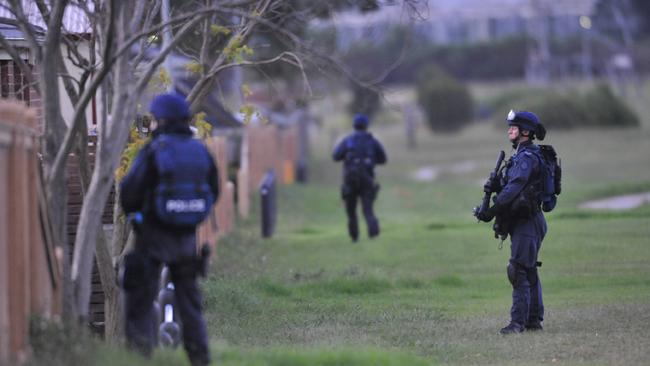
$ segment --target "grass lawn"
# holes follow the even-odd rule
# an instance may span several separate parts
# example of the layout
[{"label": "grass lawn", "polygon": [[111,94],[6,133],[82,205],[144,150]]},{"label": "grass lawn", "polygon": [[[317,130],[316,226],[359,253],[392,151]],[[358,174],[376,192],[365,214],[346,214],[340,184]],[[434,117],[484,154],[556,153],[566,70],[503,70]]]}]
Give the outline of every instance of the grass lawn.
[{"label": "grass lawn", "polygon": [[[505,270],[509,255],[508,242],[501,251],[489,225],[475,222],[470,209],[480,203],[482,183],[495,161],[499,148],[510,152],[505,133],[485,124],[477,124],[456,135],[431,135],[423,126],[418,133],[418,150],[407,150],[400,125],[383,125],[374,130],[386,146],[390,164],[377,170],[382,187],[376,207],[383,231],[377,240],[362,239],[353,245],[347,237],[344,211],[339,198],[340,165],[329,161],[329,124],[319,132],[310,167],[310,184],[280,187],[278,227],[272,240],[260,240],[256,217],[240,224],[231,236],[220,241],[211,276],[202,283],[214,361],[220,365],[383,365],[492,364],[499,365],[650,364],[650,206],[622,212],[591,212],[576,208],[583,200],[630,192],[650,191],[650,125],[631,130],[549,131],[546,142],[557,147],[564,169],[564,183],[557,210],[547,216],[549,230],[540,255],[546,317],[543,332],[503,337],[497,330],[508,323],[511,291]],[[149,364],[131,354],[102,346],[88,364]],[[157,352],[152,364],[177,365],[186,362],[181,350]],[[421,167],[439,168],[439,177],[431,182],[416,182],[411,175]]]},{"label": "grass lawn", "polygon": [[[376,208],[383,230],[379,239],[352,244],[347,237],[344,213],[339,198],[340,166],[328,161],[329,141],[320,144],[312,162],[310,185],[282,187],[277,233],[272,240],[260,240],[255,223],[248,223],[221,244],[211,279],[204,283],[208,318],[216,359],[221,363],[246,360],[261,365],[431,364],[649,364],[650,337],[650,206],[624,212],[592,212],[576,208],[584,200],[627,192],[650,191],[650,129],[582,131],[578,132],[550,131],[546,142],[556,146],[564,166],[564,189],[558,209],[547,216],[550,229],[539,258],[544,262],[540,272],[544,290],[546,311],[545,332],[504,337],[496,332],[509,321],[510,289],[504,269],[509,255],[507,244],[499,251],[489,225],[476,223],[470,208],[480,202],[482,182],[493,164],[499,149],[509,150],[504,131],[496,131],[489,125],[476,125],[455,136],[432,136],[426,131],[420,131],[417,151],[406,150],[400,127],[380,127],[375,133],[385,142],[390,158],[389,166],[378,168],[382,188]],[[424,166],[444,168],[436,181],[423,183],[411,179],[414,170]],[[459,162],[468,169],[452,169]]]}]

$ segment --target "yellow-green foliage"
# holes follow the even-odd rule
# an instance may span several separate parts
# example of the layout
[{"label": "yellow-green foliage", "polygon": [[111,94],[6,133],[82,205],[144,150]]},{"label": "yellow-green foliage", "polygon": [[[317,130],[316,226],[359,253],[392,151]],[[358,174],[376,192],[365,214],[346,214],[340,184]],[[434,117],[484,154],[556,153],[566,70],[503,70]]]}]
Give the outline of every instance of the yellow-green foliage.
[{"label": "yellow-green foliage", "polygon": [[165,87],[167,87],[171,85],[172,83],[171,77],[170,76],[166,69],[162,68],[160,68],[158,77],[161,84]]},{"label": "yellow-green foliage", "polygon": [[246,124],[250,123],[250,122],[255,111],[255,110],[254,106],[248,103],[241,106],[239,112],[243,114],[244,116],[244,124]]},{"label": "yellow-green foliage", "polygon": [[126,148],[123,152],[120,160],[120,164],[118,168],[115,173],[115,178],[118,182],[122,180],[127,173],[141,148],[147,143],[149,139],[145,137],[141,137],[136,127],[132,127],[130,134],[130,138]]},{"label": "yellow-green foliage", "polygon": [[244,54],[249,55],[249,56],[253,54],[253,50],[245,44],[242,44],[242,40],[241,37],[234,37],[231,41],[224,49],[223,51],[227,58],[228,62],[236,62],[238,63],[244,61]]},{"label": "yellow-green foliage", "polygon": [[205,120],[206,112],[200,112],[195,115],[194,120],[195,127],[198,129],[198,137],[201,139],[206,139],[211,136],[212,125]]},{"label": "yellow-green foliage", "polygon": [[229,35],[231,32],[232,31],[228,28],[220,25],[214,24],[210,26],[210,30],[212,34],[212,35],[216,36],[221,35]]},{"label": "yellow-green foliage", "polygon": [[248,84],[242,84],[241,88],[242,94],[245,96],[243,97],[248,97],[253,94]]},{"label": "yellow-green foliage", "polygon": [[188,63],[185,67],[185,69],[194,74],[199,74],[201,73],[203,68],[201,64],[195,61]]}]

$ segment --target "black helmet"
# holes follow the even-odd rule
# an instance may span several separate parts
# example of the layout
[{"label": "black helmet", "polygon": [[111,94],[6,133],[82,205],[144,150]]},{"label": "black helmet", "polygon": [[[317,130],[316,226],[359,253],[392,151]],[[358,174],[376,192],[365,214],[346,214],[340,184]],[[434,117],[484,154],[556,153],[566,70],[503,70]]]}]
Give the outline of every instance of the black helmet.
[{"label": "black helmet", "polygon": [[516,126],[521,129],[529,131],[540,140],[545,139],[546,131],[543,125],[539,122],[539,118],[533,113],[528,111],[518,111],[510,110],[507,116],[507,121],[509,126]]},{"label": "black helmet", "polygon": [[353,126],[355,129],[366,130],[369,124],[369,119],[366,115],[361,113],[358,113],[354,116],[353,121]]},{"label": "black helmet", "polygon": [[191,116],[190,108],[189,104],[183,96],[173,93],[162,94],[155,97],[150,104],[150,113],[157,119],[164,119],[174,121],[183,121],[188,120]]}]

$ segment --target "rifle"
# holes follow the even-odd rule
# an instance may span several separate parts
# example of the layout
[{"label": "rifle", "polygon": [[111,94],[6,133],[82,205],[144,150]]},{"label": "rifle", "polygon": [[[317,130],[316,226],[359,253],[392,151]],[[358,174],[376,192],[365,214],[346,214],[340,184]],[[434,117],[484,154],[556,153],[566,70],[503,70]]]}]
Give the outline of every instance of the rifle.
[{"label": "rifle", "polygon": [[[485,212],[489,207],[490,200],[492,192],[485,192],[481,205],[474,208],[473,211],[475,216],[480,212]],[[497,178],[498,172],[502,164],[505,157],[505,153],[502,149],[499,154],[494,171],[490,173],[489,179],[491,183]]]}]

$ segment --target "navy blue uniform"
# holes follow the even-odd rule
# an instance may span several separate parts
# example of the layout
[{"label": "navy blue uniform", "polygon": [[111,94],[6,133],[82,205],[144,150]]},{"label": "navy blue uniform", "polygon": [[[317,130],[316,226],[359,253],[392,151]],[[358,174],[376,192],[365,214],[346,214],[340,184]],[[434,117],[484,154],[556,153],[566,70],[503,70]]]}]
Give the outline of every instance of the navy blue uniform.
[{"label": "navy blue uniform", "polygon": [[511,254],[508,267],[508,276],[513,286],[511,314],[511,322],[522,327],[539,325],[543,318],[544,312],[541,283],[537,271],[538,254],[547,230],[546,222],[543,214],[536,199],[532,205],[533,211],[532,215],[519,215],[511,211],[515,202],[525,190],[530,189],[534,192],[532,197],[538,197],[541,190],[541,177],[539,155],[539,147],[528,141],[520,144],[517,151],[506,166],[505,173],[502,179],[502,188],[495,199],[495,206],[505,208],[496,216],[505,215],[508,222],[508,233],[511,238]]},{"label": "navy blue uniform", "polygon": [[[348,219],[348,231],[351,238],[356,241],[359,235],[358,220],[356,210],[358,200],[361,199],[362,210],[367,225],[369,238],[379,235],[379,223],[374,213],[373,204],[379,187],[375,180],[374,165],[379,164],[385,164],[388,158],[381,143],[368,132],[364,130],[358,130],[343,139],[335,148],[332,156],[335,161],[344,161],[343,170],[344,182],[342,188],[342,196],[345,202],[346,212]],[[353,170],[360,168],[351,156],[357,151],[363,151],[364,158],[362,164],[363,173],[357,178],[359,182],[353,183],[348,178]]]},{"label": "navy blue uniform", "polygon": [[[176,306],[182,322],[184,346],[193,365],[204,365],[210,362],[206,324],[202,315],[202,300],[196,279],[198,270],[196,266],[197,248],[195,228],[173,228],[158,221],[151,207],[153,191],[160,181],[154,159],[154,152],[151,141],[141,150],[129,172],[120,184],[120,200],[125,213],[142,212],[144,216],[143,222],[136,230],[135,250],[125,256],[123,285],[125,292],[125,331],[128,344],[145,355],[150,355],[156,339],[157,328],[153,303],[157,295],[162,263],[168,264],[175,289]],[[169,124],[154,131],[154,142],[160,135],[167,134],[192,138],[192,133],[187,124]],[[208,177],[208,183],[216,201],[219,192],[217,168],[206,148],[202,159],[209,159],[209,171],[198,175]]]}]

